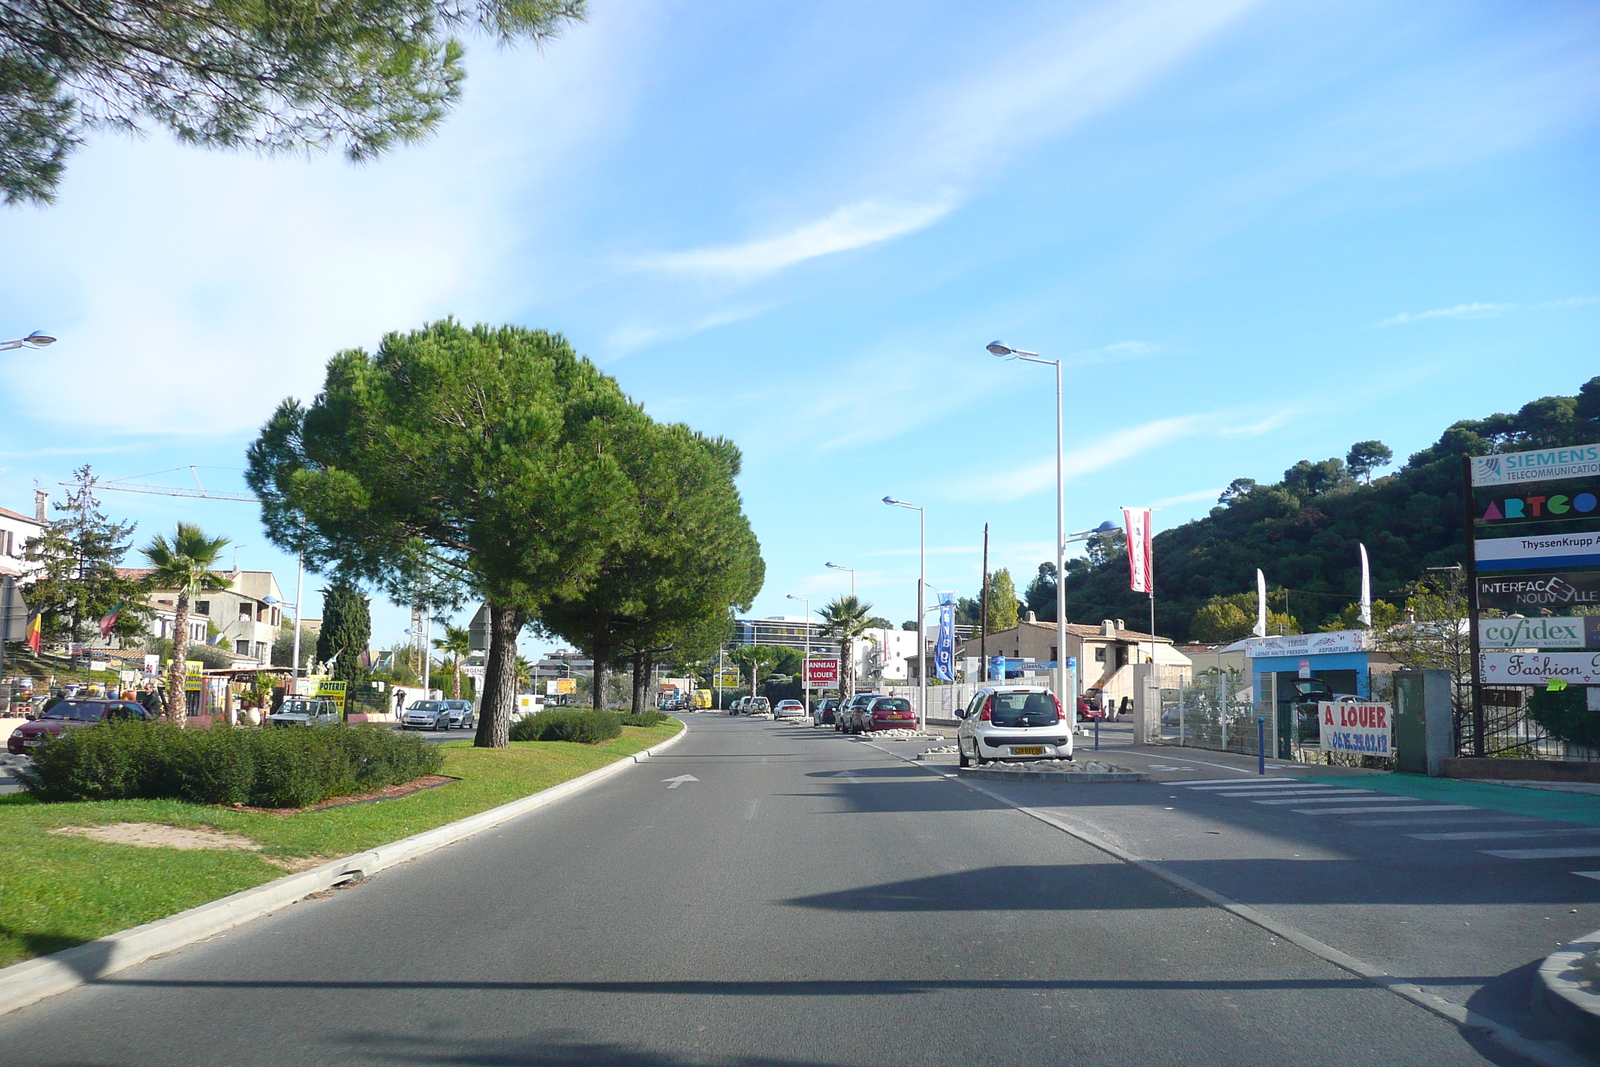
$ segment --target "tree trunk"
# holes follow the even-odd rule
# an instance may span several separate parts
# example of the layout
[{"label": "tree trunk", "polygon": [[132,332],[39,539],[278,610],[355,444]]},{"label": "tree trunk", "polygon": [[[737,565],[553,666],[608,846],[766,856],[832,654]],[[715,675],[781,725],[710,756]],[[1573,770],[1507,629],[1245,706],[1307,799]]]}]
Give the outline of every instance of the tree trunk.
[{"label": "tree trunk", "polygon": [[846,703],[854,696],[855,688],[855,679],[853,665],[853,639],[846,637],[841,639],[841,656],[840,671],[842,699],[841,706]]},{"label": "tree trunk", "polygon": [[187,593],[180,591],[177,596],[174,615],[173,660],[169,669],[166,714],[169,720],[181,722],[187,713],[186,680],[186,657],[188,646],[187,628],[189,613],[189,599]]},{"label": "tree trunk", "polygon": [[593,643],[592,704],[597,710],[605,707],[609,668],[609,660],[612,654],[610,625],[609,621],[596,627]]},{"label": "tree trunk", "polygon": [[652,663],[652,658],[647,650],[635,651],[632,657],[632,711],[634,715],[642,714],[646,709],[648,684]]},{"label": "tree trunk", "polygon": [[517,640],[527,620],[524,612],[490,603],[490,639],[479,720],[474,742],[475,747],[504,748],[508,746],[511,715],[516,693]]},{"label": "tree trunk", "polygon": [[457,654],[453,654],[452,698],[459,700],[461,696],[461,657]]}]

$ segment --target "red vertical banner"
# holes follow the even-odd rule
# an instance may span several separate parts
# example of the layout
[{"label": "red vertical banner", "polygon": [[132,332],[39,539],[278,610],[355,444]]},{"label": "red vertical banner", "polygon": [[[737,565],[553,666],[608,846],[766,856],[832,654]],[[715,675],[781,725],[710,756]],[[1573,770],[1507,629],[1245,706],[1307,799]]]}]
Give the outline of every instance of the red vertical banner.
[{"label": "red vertical banner", "polygon": [[1151,509],[1123,508],[1130,573],[1130,587],[1133,592],[1151,593],[1153,589]]}]

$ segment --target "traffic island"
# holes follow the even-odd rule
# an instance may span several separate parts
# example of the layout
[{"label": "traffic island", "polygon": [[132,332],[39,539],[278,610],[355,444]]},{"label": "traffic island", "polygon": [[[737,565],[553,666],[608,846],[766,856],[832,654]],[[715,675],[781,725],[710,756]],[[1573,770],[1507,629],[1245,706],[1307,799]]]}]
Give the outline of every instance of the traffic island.
[{"label": "traffic island", "polygon": [[1590,1057],[1600,1055],[1600,931],[1596,931],[1545,958],[1541,965],[1533,992],[1536,1009],[1542,1010],[1572,1045]]},{"label": "traffic island", "polygon": [[989,764],[982,766],[957,768],[956,774],[961,777],[1001,781],[1045,781],[1066,784],[1094,784],[1142,782],[1154,780],[1147,775],[1124,766],[1091,760],[1082,762],[1074,761],[1044,761],[1015,764]]}]

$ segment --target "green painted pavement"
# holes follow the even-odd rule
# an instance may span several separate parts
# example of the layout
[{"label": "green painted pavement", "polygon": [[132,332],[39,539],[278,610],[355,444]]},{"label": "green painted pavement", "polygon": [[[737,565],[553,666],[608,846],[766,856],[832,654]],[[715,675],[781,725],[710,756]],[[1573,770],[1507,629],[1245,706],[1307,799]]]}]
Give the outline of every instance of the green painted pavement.
[{"label": "green painted pavement", "polygon": [[1298,776],[1297,780],[1314,782],[1320,786],[1353,787],[1433,802],[1470,805],[1504,813],[1589,825],[1600,825],[1600,796],[1500,785],[1473,781],[1427,777],[1389,772],[1381,772],[1348,777],[1320,776]]}]

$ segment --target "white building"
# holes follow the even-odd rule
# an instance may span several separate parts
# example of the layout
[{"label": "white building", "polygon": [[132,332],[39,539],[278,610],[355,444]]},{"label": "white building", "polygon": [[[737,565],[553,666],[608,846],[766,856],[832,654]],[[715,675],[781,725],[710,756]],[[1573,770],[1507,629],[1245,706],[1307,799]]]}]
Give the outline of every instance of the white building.
[{"label": "white building", "polygon": [[29,562],[24,557],[27,542],[40,536],[48,519],[47,512],[48,495],[42,489],[35,492],[35,512],[33,518],[21,513],[0,507],[0,577],[8,576],[29,582],[44,565],[40,562]]},{"label": "white building", "polygon": [[[271,652],[282,622],[283,595],[272,572],[236,570],[229,575],[228,589],[201,593],[190,601],[188,621],[189,642],[211,644],[263,666],[271,664]],[[147,594],[147,604],[154,610],[148,631],[153,637],[163,639],[172,637],[176,618],[177,591],[156,589]],[[150,569],[118,569],[123,577],[143,578],[151,574]],[[213,625],[217,631],[215,638],[210,635]]]}]

